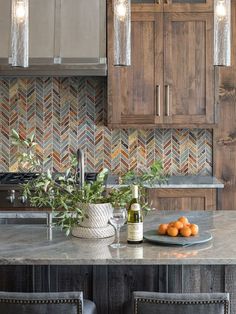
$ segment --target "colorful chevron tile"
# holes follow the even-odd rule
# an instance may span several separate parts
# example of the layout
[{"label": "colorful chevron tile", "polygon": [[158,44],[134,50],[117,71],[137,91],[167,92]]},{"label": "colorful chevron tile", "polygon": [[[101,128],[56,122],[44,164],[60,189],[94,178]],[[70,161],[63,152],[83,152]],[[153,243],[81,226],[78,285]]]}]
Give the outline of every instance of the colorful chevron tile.
[{"label": "colorful chevron tile", "polygon": [[204,129],[161,129],[139,130],[134,129],[118,130],[110,130],[105,126],[106,112],[106,79],[93,77],[51,78],[53,77],[43,78],[13,78],[0,80],[0,171],[18,171],[17,150],[11,143],[10,136],[12,129],[16,129],[23,136],[34,134],[38,144],[37,154],[44,166],[44,170],[49,169],[62,172],[69,167],[72,154],[79,148],[84,150],[86,158],[86,171],[99,171],[105,167],[116,174],[123,174],[129,170],[136,169],[140,172],[149,168],[156,159],[162,159],[167,174],[176,175],[188,175],[193,174],[212,175],[212,131]]}]

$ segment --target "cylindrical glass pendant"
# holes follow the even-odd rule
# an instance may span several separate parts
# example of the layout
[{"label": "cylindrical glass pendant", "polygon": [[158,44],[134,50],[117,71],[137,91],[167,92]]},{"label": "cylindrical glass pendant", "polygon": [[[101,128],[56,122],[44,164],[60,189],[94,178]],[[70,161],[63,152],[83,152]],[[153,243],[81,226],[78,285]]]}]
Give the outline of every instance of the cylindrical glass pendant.
[{"label": "cylindrical glass pendant", "polygon": [[12,66],[28,67],[29,59],[29,0],[12,0],[11,23],[11,40]]},{"label": "cylindrical glass pendant", "polygon": [[131,0],[113,0],[114,23],[114,66],[131,66]]},{"label": "cylindrical glass pendant", "polygon": [[214,65],[225,66],[230,66],[231,62],[231,0],[214,0]]}]

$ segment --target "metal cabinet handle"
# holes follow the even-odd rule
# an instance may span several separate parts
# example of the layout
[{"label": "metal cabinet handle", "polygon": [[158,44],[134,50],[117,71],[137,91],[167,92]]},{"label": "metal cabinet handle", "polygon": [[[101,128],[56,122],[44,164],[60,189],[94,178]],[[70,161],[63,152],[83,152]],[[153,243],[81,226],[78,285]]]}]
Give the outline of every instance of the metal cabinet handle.
[{"label": "metal cabinet handle", "polygon": [[165,92],[166,90],[165,95],[166,111],[166,115],[169,116],[170,116],[170,86],[168,85],[165,86]]},{"label": "metal cabinet handle", "polygon": [[156,115],[159,116],[161,115],[160,110],[161,95],[160,92],[160,85],[156,85]]}]

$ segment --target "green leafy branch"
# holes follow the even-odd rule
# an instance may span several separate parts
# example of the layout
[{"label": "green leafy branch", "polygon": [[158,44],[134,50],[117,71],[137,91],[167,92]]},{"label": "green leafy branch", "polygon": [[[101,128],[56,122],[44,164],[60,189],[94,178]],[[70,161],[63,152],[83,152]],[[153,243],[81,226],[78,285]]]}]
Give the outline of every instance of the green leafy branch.
[{"label": "green leafy branch", "polygon": [[37,144],[34,141],[34,136],[25,139],[21,138],[17,132],[13,129],[12,136],[12,144],[19,148],[18,159],[28,171],[40,172],[37,178],[23,185],[23,193],[29,199],[32,206],[42,208],[51,208],[55,213],[57,220],[57,224],[69,234],[73,226],[78,224],[84,218],[84,213],[81,204],[86,203],[95,204],[110,203],[115,207],[127,207],[132,199],[131,185],[136,184],[139,186],[140,202],[142,209],[146,212],[150,209],[151,205],[147,201],[145,184],[150,186],[166,182],[166,178],[161,161],[155,161],[148,171],[138,175],[133,171],[131,171],[121,178],[121,185],[107,190],[105,184],[108,173],[107,169],[102,170],[97,176],[96,181],[92,183],[84,183],[83,187],[79,186],[77,182],[77,157],[73,155],[71,161],[71,167],[63,174],[52,175],[51,171],[42,172],[43,168],[40,161],[36,156],[36,148]]},{"label": "green leafy branch", "polygon": [[36,148],[37,144],[34,140],[34,135],[31,136],[25,139],[24,139],[18,134],[16,130],[14,130],[13,128],[11,137],[12,141],[12,144],[17,147],[18,147],[19,150],[18,155],[19,167],[20,171],[42,171],[42,166],[40,160],[37,158],[36,153]]}]

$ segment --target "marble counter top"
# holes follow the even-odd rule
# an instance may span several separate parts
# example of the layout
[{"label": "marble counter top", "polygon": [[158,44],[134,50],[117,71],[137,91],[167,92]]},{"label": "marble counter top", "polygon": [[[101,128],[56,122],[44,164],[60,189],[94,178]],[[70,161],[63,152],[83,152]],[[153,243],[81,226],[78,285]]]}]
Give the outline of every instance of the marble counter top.
[{"label": "marble counter top", "polygon": [[224,188],[224,184],[217,179],[217,178],[210,176],[170,176],[166,184],[158,185],[152,186],[154,187],[146,186],[149,188],[186,188],[190,189],[199,188],[212,188],[210,189],[219,188]]},{"label": "marble counter top", "polygon": [[[224,188],[224,184],[219,180],[215,177],[211,176],[201,176],[195,175],[197,176],[170,176],[168,179],[166,184],[164,184],[158,185],[160,184],[149,186],[151,185],[145,185],[146,188],[154,188],[185,189],[196,189],[194,188],[203,189],[213,189]],[[119,185],[113,184],[108,184],[107,187],[110,188],[115,187],[119,187]]]},{"label": "marble counter top", "polygon": [[[67,237],[57,228],[53,229],[52,234],[52,240],[48,239],[48,230],[45,226],[39,225],[0,225],[0,265],[18,265],[25,264],[29,265],[36,264],[43,265],[52,264],[56,265],[60,264],[67,265],[112,265],[117,264],[122,265],[144,265],[151,264],[155,265],[168,264],[209,264],[213,265],[222,264],[236,264],[236,211],[225,211],[203,212],[190,212],[185,215],[193,222],[197,222],[200,226],[200,230],[209,229],[213,236],[213,240],[204,244],[185,247],[161,246],[146,242],[139,245],[128,245],[124,248],[118,250],[110,248],[109,244],[113,243],[113,238],[98,240],[90,240],[78,239],[71,236]],[[144,227],[146,231],[155,228],[160,222],[172,220],[174,212],[163,212],[153,212],[146,216]],[[121,236],[121,241],[126,243],[126,227],[124,227]]]}]

